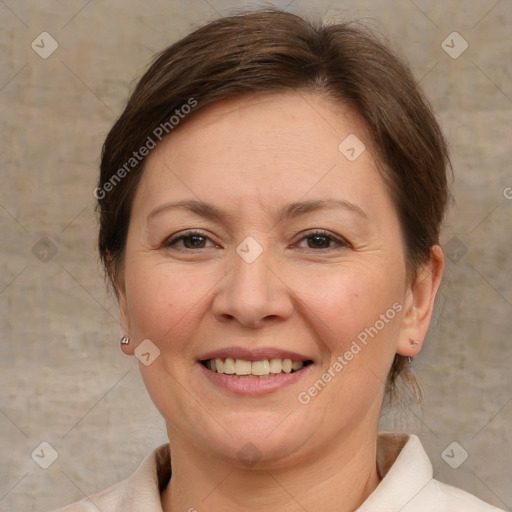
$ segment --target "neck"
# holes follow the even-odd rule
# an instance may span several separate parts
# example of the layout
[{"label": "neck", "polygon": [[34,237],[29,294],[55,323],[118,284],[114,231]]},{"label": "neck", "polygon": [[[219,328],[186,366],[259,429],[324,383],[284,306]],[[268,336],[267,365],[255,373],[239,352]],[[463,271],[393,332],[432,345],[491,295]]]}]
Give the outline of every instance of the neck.
[{"label": "neck", "polygon": [[258,464],[250,469],[242,468],[213,456],[209,458],[197,450],[184,448],[186,441],[171,442],[172,478],[167,488],[162,495],[163,512],[182,510],[190,511],[231,512],[242,510],[249,512],[258,512],[272,508],[285,512],[302,512],[306,510],[321,510],[325,512],[350,512],[356,510],[374,490],[380,482],[376,461],[377,457],[377,432],[370,440],[367,431],[363,436],[353,435],[334,446],[326,446],[309,454],[304,454],[300,461],[295,456],[293,462],[285,466],[260,468]]}]

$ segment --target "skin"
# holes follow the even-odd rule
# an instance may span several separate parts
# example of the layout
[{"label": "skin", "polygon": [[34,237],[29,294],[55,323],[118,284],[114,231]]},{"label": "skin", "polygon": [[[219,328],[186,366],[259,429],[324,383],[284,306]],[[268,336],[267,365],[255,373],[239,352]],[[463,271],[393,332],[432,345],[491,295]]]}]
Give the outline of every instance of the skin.
[{"label": "skin", "polygon": [[[433,247],[430,261],[419,272],[413,283],[408,281],[401,229],[395,206],[372,157],[371,143],[360,120],[347,108],[315,93],[290,93],[248,97],[215,103],[186,122],[150,154],[134,200],[119,288],[121,325],[133,341],[122,349],[129,355],[143,339],[150,339],[161,352],[151,365],[139,365],[148,393],[166,421],[172,456],[172,480],[162,495],[162,510],[256,511],[272,509],[292,512],[305,510],[353,511],[368,497],[381,480],[376,467],[377,430],[387,374],[396,353],[414,357],[421,349],[421,343],[411,347],[411,340],[424,340],[445,264],[440,246]],[[208,351],[234,346],[280,348],[306,355],[315,362],[304,376],[292,385],[266,395],[241,397],[212,385],[197,362]],[[298,401],[298,393],[306,391],[350,348],[352,342],[397,302],[403,307],[306,406]],[[363,215],[342,207],[318,209],[294,218],[279,219],[276,212],[290,202],[329,198],[341,199],[357,206]],[[207,219],[184,209],[167,209],[150,217],[150,213],[167,202],[189,199],[205,201],[227,212],[224,220]],[[348,134],[356,134],[367,148],[355,161],[349,161],[337,148]],[[249,235],[257,241],[264,251],[250,265],[236,253],[237,246]],[[262,458],[251,467],[236,455],[250,441]],[[172,235],[184,234],[187,229],[198,229],[205,238],[178,240],[172,245],[166,243]],[[311,239],[311,229],[327,230],[331,238]]]}]

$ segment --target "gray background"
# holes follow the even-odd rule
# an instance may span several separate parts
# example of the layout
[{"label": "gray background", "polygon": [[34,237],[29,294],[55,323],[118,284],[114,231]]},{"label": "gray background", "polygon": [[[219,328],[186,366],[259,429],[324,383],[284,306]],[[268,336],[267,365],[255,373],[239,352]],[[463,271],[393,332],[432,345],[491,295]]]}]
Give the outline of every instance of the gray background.
[{"label": "gray background", "polygon": [[[122,109],[128,93],[154,53],[189,32],[194,27],[236,7],[267,5],[216,0],[167,1],[73,0],[65,2],[0,0],[0,103],[1,107],[0,170],[0,311],[0,511],[48,510],[89,495],[129,475],[152,448],[166,440],[163,422],[144,390],[135,359],[120,354],[116,305],[105,289],[95,254],[96,226],[93,195],[102,140]],[[512,188],[510,137],[512,102],[512,1],[389,0],[303,2],[296,0],[273,4],[297,13],[316,13],[331,21],[366,17],[401,49],[434,106],[451,145],[456,178],[454,189],[456,200],[446,223],[442,242],[448,254],[446,275],[435,320],[423,352],[414,364],[425,391],[424,408],[396,407],[383,415],[382,428],[418,433],[433,462],[436,478],[465,489],[501,508],[512,510],[512,371],[512,288],[511,232]],[[42,59],[30,45],[45,30],[60,45],[48,59]],[[449,467],[441,454],[454,441],[470,455],[456,470]],[[470,44],[458,58],[452,58],[441,44],[455,30]],[[37,464],[50,460],[48,447],[43,458],[30,454],[45,440],[59,456],[47,470]],[[456,445],[450,461],[460,461],[463,453]],[[461,49],[460,42],[448,40],[452,53]]]}]

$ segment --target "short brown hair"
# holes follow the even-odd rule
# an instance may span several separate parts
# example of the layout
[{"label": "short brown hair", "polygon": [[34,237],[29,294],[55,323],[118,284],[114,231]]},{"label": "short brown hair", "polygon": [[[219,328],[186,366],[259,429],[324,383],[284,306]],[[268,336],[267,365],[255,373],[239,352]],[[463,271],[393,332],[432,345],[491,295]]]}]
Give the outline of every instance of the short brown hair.
[{"label": "short brown hair", "polygon": [[[218,101],[248,94],[263,94],[290,91],[313,91],[353,108],[364,122],[372,140],[374,155],[388,186],[400,219],[409,275],[414,278],[419,267],[428,261],[433,245],[438,244],[441,225],[449,197],[446,171],[450,165],[447,146],[432,110],[406,64],[372,31],[353,22],[327,25],[309,21],[284,11],[267,9],[220,18],[201,27],[161,52],[138,83],[123,112],[107,136],[103,148],[97,198],[100,223],[99,236],[99,252],[108,275],[117,292],[119,270],[122,264],[130,217],[131,204],[144,167],[144,158],[134,162],[132,153],[145,145],[157,126],[167,126],[170,134],[169,117],[193,99],[197,105],[191,115],[180,121],[180,125],[203,108]],[[406,359],[396,354],[388,379],[389,386],[394,387],[396,377],[404,370]],[[133,166],[126,167],[131,158]]]}]

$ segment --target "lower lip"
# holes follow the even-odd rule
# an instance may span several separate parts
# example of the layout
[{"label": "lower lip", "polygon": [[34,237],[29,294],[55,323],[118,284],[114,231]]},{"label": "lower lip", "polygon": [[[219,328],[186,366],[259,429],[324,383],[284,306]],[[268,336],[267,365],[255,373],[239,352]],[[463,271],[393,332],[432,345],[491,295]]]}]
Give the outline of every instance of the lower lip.
[{"label": "lower lip", "polygon": [[221,374],[208,369],[200,363],[198,363],[205,376],[215,385],[220,388],[238,395],[253,396],[266,394],[274,392],[298,382],[309,371],[313,364],[308,365],[300,370],[292,373],[288,373],[275,374],[266,378],[242,378],[231,375]]}]

